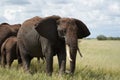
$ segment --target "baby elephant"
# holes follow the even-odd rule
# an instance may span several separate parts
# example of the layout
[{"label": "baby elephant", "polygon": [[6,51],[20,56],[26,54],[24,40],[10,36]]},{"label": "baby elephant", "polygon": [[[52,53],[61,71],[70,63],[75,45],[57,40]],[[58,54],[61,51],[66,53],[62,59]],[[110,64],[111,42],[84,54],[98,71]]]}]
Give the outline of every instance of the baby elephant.
[{"label": "baby elephant", "polygon": [[7,65],[10,69],[12,62],[16,59],[18,59],[18,64],[21,64],[22,63],[21,58],[19,52],[19,50],[17,46],[17,38],[13,36],[8,38],[3,42],[1,49],[1,64],[4,68],[7,63]]}]

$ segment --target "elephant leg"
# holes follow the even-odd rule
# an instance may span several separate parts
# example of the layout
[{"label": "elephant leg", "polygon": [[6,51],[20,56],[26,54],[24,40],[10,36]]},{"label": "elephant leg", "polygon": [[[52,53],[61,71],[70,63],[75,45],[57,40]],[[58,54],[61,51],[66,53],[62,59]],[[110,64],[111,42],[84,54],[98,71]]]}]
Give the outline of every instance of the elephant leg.
[{"label": "elephant leg", "polygon": [[22,59],[20,58],[18,58],[18,67],[21,66],[22,66]]},{"label": "elephant leg", "polygon": [[17,57],[18,63],[18,67],[22,66],[22,60],[20,54],[18,54]]},{"label": "elephant leg", "polygon": [[65,73],[66,67],[66,54],[65,47],[62,47],[61,51],[57,54],[59,66],[59,74],[61,74]]},{"label": "elephant leg", "polygon": [[46,71],[49,76],[51,76],[53,71],[53,56],[50,55],[46,57]]},{"label": "elephant leg", "polygon": [[22,67],[23,63],[22,64],[22,59],[21,58],[17,58],[18,62],[17,69],[21,67]]},{"label": "elephant leg", "polygon": [[38,64],[40,64],[40,57],[37,57]]},{"label": "elephant leg", "polygon": [[17,47],[17,51],[16,55],[18,62],[18,67],[21,67],[22,65],[22,61],[19,49],[18,50],[18,45]]},{"label": "elephant leg", "polygon": [[23,45],[21,44],[19,44],[19,49],[21,58],[23,63],[23,67],[25,71],[26,72],[30,73],[29,66],[30,68],[30,63],[32,58],[29,56],[29,52],[26,50],[25,49]]},{"label": "elephant leg", "polygon": [[10,68],[11,68],[11,67],[13,60],[9,60],[11,61],[7,61],[7,67]]},{"label": "elephant leg", "polygon": [[10,68],[13,61],[14,60],[11,54],[11,52],[7,52],[6,55],[6,57],[7,67]]},{"label": "elephant leg", "polygon": [[3,54],[1,56],[1,66],[4,67],[5,67],[6,61],[6,56],[7,55]]},{"label": "elephant leg", "polygon": [[[53,69],[53,56],[51,47],[47,47],[46,54],[45,52],[46,64],[46,72],[50,77],[52,75]],[[48,44],[48,46],[49,46],[49,45]]]},{"label": "elephant leg", "polygon": [[23,66],[25,71],[30,73],[29,67],[30,69],[30,63],[32,58],[28,55],[27,54],[22,57],[23,62]]},{"label": "elephant leg", "polygon": [[25,72],[31,73],[29,67],[30,69],[30,63],[32,58],[29,54],[29,52],[25,47],[23,43],[21,42],[19,43],[18,41],[18,47],[22,61],[23,67]]}]

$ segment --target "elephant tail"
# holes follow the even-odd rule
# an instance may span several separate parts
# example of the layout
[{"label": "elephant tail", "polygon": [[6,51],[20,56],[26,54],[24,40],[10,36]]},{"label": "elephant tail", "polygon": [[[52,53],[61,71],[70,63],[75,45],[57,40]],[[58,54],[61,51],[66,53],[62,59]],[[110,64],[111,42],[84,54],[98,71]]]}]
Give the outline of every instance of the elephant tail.
[{"label": "elephant tail", "polygon": [[2,44],[1,49],[1,54],[5,54],[6,52],[6,51],[5,47],[8,40],[9,39],[5,40]]},{"label": "elephant tail", "polygon": [[[77,46],[77,50],[81,58],[82,56],[83,58],[83,56],[79,48],[79,46]],[[81,41],[80,40],[80,42],[81,42]]]},{"label": "elephant tail", "polygon": [[0,60],[0,64],[3,65],[5,62],[6,64],[6,58],[5,53],[6,55],[6,49],[5,48],[7,40],[6,41],[2,43],[1,50]]},{"label": "elephant tail", "polygon": [[79,47],[77,47],[77,50],[80,56],[83,57],[82,53],[80,51]]}]

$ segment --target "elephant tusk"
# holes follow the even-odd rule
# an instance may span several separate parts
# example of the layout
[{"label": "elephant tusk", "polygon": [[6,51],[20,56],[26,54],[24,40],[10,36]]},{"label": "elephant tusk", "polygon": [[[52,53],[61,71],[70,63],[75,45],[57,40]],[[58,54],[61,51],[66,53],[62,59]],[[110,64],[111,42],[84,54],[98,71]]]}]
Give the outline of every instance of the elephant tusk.
[{"label": "elephant tusk", "polygon": [[69,61],[73,61],[72,60],[70,56],[70,49],[68,45],[66,45],[67,51],[67,56]]},{"label": "elephant tusk", "polygon": [[78,52],[81,57],[83,57],[82,53],[81,53],[79,48],[77,48]]}]

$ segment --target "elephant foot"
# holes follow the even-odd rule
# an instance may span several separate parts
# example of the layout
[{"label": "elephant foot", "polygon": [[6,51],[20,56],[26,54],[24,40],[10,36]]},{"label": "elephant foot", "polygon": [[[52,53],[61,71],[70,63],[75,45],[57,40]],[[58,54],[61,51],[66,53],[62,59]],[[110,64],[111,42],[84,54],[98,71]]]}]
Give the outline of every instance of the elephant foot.
[{"label": "elephant foot", "polygon": [[67,74],[64,72],[65,73],[61,72],[63,73],[59,72],[58,75],[59,77],[63,77],[63,76]]},{"label": "elephant foot", "polygon": [[75,73],[70,72],[72,71],[67,70],[66,69],[65,74],[73,75]]},{"label": "elephant foot", "polygon": [[5,65],[1,65],[1,68],[5,68]]},{"label": "elephant foot", "polygon": [[52,73],[46,73],[47,76],[52,76]]},{"label": "elephant foot", "polygon": [[24,68],[23,68],[25,73],[32,74],[32,70],[31,72],[29,68],[25,66]]},{"label": "elephant foot", "polygon": [[18,64],[17,67],[17,69],[22,68],[22,64]]},{"label": "elephant foot", "polygon": [[65,71],[66,74],[70,74],[70,71],[68,70]]},{"label": "elephant foot", "polygon": [[29,74],[32,75],[35,73],[29,70],[25,70],[24,72]]},{"label": "elephant foot", "polygon": [[65,71],[59,71],[59,75],[63,75],[66,74]]}]

